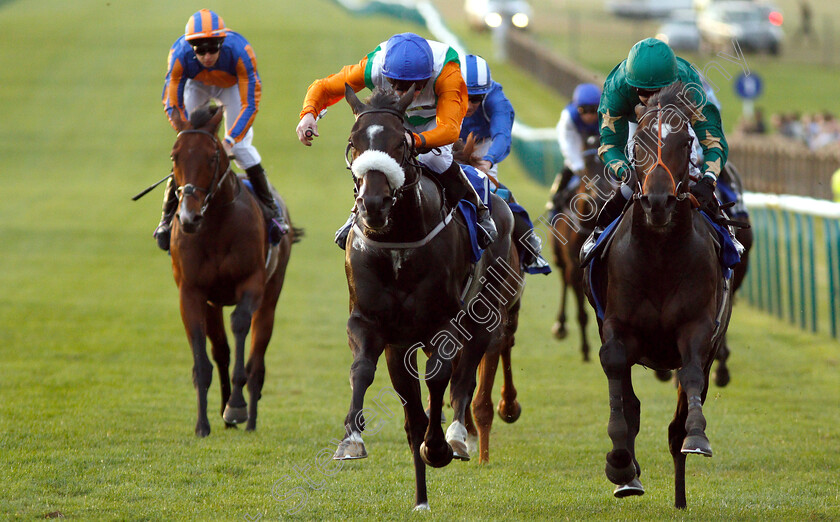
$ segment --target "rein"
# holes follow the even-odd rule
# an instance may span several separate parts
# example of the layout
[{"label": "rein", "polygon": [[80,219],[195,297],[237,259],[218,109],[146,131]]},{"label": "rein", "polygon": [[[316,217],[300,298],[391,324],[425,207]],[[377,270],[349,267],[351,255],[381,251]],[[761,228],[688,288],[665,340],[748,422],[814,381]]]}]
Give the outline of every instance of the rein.
[{"label": "rein", "polygon": [[[675,178],[669,167],[662,161],[662,121],[661,117],[657,119],[657,161],[649,171],[645,171],[645,181],[643,187],[643,193],[647,193],[647,186],[650,173],[658,166],[662,166],[668,174],[672,184],[674,196],[676,194],[677,186],[675,180]],[[657,109],[647,112],[645,116],[652,113],[661,111],[661,104],[657,104]]]},{"label": "rein", "polygon": [[204,203],[199,212],[200,216],[204,214],[213,198],[231,171],[230,165],[220,177],[219,174],[221,166],[220,157],[220,152],[221,146],[216,135],[207,131],[200,129],[188,129],[179,132],[176,137],[176,141],[182,134],[202,134],[208,136],[213,140],[215,147],[214,161],[215,169],[209,188],[196,187],[192,184],[187,184],[180,186],[176,189],[179,199],[190,196],[195,196],[195,192],[203,192],[207,194]]}]

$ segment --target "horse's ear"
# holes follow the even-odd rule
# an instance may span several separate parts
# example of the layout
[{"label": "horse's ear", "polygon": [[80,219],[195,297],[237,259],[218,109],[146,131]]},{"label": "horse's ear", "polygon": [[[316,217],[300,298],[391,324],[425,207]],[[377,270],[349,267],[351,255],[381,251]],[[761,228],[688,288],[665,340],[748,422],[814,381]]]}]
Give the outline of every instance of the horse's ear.
[{"label": "horse's ear", "polygon": [[642,116],[646,109],[645,105],[641,103],[640,103],[636,105],[635,110],[636,117],[637,121],[641,119]]},{"label": "horse's ear", "polygon": [[171,120],[172,124],[176,131],[176,132],[180,132],[189,127],[189,123],[183,120],[181,117],[180,111],[176,108],[171,111]]},{"label": "horse's ear", "polygon": [[416,88],[416,84],[412,84],[410,88],[400,97],[397,108],[403,114],[414,99],[414,95]]},{"label": "horse's ear", "polygon": [[221,121],[224,114],[224,108],[221,106],[210,108],[212,116],[206,125],[206,127],[210,128],[213,134],[216,133]]},{"label": "horse's ear", "polygon": [[357,95],[353,89],[349,84],[345,83],[345,98],[348,103],[349,104],[354,115],[358,115],[362,111],[364,107],[364,103],[358,99]]}]

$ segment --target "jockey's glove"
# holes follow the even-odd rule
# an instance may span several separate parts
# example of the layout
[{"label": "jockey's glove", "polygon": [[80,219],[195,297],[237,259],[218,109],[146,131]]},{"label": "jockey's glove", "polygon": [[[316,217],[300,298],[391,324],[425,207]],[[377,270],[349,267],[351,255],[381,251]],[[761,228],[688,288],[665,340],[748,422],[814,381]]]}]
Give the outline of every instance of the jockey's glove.
[{"label": "jockey's glove", "polygon": [[700,210],[704,210],[710,217],[715,218],[719,212],[719,204],[715,195],[715,180],[709,176],[703,176],[690,190],[691,194],[698,200]]}]

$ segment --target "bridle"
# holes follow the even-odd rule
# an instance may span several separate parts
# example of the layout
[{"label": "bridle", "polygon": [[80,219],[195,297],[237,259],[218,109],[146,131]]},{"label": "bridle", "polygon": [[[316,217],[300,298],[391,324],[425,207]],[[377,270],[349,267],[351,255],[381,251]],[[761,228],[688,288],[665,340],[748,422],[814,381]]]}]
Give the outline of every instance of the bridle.
[{"label": "bridle", "polygon": [[[670,168],[666,165],[662,159],[662,150],[663,146],[662,135],[662,117],[657,118],[657,154],[656,163],[648,170],[642,169],[645,175],[645,179],[642,188],[642,194],[637,197],[645,198],[647,194],[648,181],[653,170],[660,166],[668,173],[672,188],[672,194],[680,201],[691,197],[689,192],[679,193],[679,186],[681,185],[676,183],[676,179]],[[642,121],[651,114],[662,112],[661,104],[658,103],[656,109],[651,109],[644,114],[639,122],[640,130]]]},{"label": "bridle", "polygon": [[[407,166],[413,169],[418,169],[422,168],[412,153],[414,149],[413,144],[409,144],[404,132],[402,142],[403,153],[400,165],[405,171]],[[378,108],[367,108],[356,115],[356,120],[367,114],[380,113],[390,114],[398,118],[404,127],[405,125],[405,115],[401,112],[391,108],[384,107]],[[413,180],[395,189],[393,199],[395,200],[399,194],[419,183],[420,175],[413,176]],[[346,168],[350,171],[352,163],[351,157],[354,147],[351,138],[348,138],[348,143],[345,150],[345,156]]]},{"label": "bridle", "polygon": [[227,176],[231,172],[230,165],[220,176],[221,164],[221,153],[222,147],[216,135],[207,131],[200,129],[188,129],[179,132],[176,137],[176,143],[178,138],[185,134],[200,134],[205,135],[212,139],[214,143],[215,151],[213,159],[215,166],[213,177],[208,188],[197,187],[190,183],[177,187],[176,192],[178,196],[179,202],[185,197],[196,197],[196,192],[202,192],[206,194],[203,205],[197,215],[203,215],[207,209],[210,203]]}]

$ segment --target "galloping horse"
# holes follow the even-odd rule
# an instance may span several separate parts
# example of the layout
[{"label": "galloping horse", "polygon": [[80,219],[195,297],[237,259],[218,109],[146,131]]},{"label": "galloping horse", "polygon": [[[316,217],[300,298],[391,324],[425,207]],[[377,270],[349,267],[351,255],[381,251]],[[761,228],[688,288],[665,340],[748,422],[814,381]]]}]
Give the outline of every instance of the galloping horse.
[{"label": "galloping horse", "polygon": [[557,320],[551,329],[557,339],[563,339],[567,336],[566,321],[566,299],[570,286],[576,298],[578,320],[581,338],[581,350],[583,361],[588,362],[590,349],[586,334],[586,328],[588,323],[587,304],[584,288],[583,273],[579,260],[581,248],[594,228],[597,216],[604,203],[614,189],[611,185],[610,179],[603,171],[603,165],[597,155],[597,137],[593,137],[594,143],[586,143],[589,147],[584,153],[584,165],[587,179],[583,179],[568,205],[563,207],[563,211],[552,218],[552,232],[549,239],[554,257],[554,261],[560,270],[561,283],[560,304]]},{"label": "galloping horse", "polygon": [[[213,109],[193,112],[189,122],[175,119],[178,134],[172,150],[173,173],[179,199],[179,205],[172,231],[171,252],[174,277],[179,290],[181,315],[194,358],[193,380],[197,395],[197,411],[196,436],[209,436],[210,426],[207,416],[207,394],[212,378],[212,366],[206,354],[206,337],[210,339],[221,384],[221,413],[228,428],[247,421],[246,430],[256,429],[257,409],[265,374],[264,355],[272,333],[275,309],[283,284],[292,244],[303,232],[297,228],[285,235],[277,246],[269,248],[262,213],[256,200],[230,168],[230,161],[216,135],[224,111]],[[230,352],[223,320],[223,306],[236,305],[231,317],[231,326],[235,339],[235,354],[232,391],[229,372]],[[253,328],[248,364],[244,363],[245,339]],[[247,382],[251,406],[245,402],[243,390]],[[289,223],[289,214],[281,199],[280,207]]]},{"label": "galloping horse", "polygon": [[[503,303],[517,300],[523,284],[509,268],[519,261],[512,257],[511,236],[513,217],[506,204],[495,196],[491,206],[499,236],[473,267],[469,237],[465,224],[454,211],[447,211],[439,183],[423,174],[404,135],[405,110],[413,99],[413,87],[399,99],[391,93],[375,90],[368,104],[360,101],[348,85],[344,95],[356,117],[348,142],[348,159],[358,188],[356,221],[348,237],[345,262],[350,301],[350,315],[346,329],[354,360],[350,370],[352,398],[345,424],[345,436],[333,457],[337,459],[363,458],[367,455],[361,435],[365,425],[363,406],[365,393],[373,381],[377,362],[384,351],[393,386],[404,404],[406,433],[413,457],[415,473],[415,510],[429,509],[424,466],[443,467],[454,458],[467,459],[465,417],[475,386],[476,369],[486,350],[506,322],[508,313]],[[455,418],[445,437],[440,423],[443,395],[452,376],[451,397]],[[425,380],[430,394],[430,417],[426,416],[421,400],[419,379]],[[424,375],[418,374],[416,352],[422,349],[429,357]],[[458,366],[453,369],[453,357],[459,356]]]},{"label": "galloping horse", "polygon": [[613,447],[606,457],[606,475],[617,487],[614,494],[618,497],[644,494],[634,445],[640,424],[640,402],[634,393],[631,378],[631,365],[641,364],[654,369],[676,369],[679,382],[677,408],[668,431],[669,448],[674,462],[675,507],[685,508],[685,454],[713,455],[705,430],[706,422],[702,409],[708,389],[710,368],[728,325],[731,309],[731,287],[718,256],[718,237],[702,213],[693,209],[693,199],[688,192],[688,165],[692,139],[688,130],[690,120],[697,110],[681,93],[682,83],[659,91],[645,106],[636,107],[639,126],[635,139],[634,160],[642,187],[617,225],[601,277],[590,273],[597,265],[589,265],[586,269],[588,295],[593,307],[603,306],[603,319],[598,319],[602,343],[600,360],[608,380],[610,412],[608,431]]},{"label": "galloping horse", "polygon": [[[497,411],[500,418],[507,423],[514,423],[521,416],[521,407],[517,400],[517,391],[513,383],[511,353],[515,340],[521,301],[521,292],[517,298],[505,304],[507,311],[507,319],[501,336],[496,337],[487,350],[478,368],[478,385],[472,403],[472,413],[468,408],[465,417],[465,425],[470,436],[468,440],[468,451],[473,452],[470,442],[478,441],[479,463],[489,463],[489,437],[494,417],[492,391],[500,359],[502,364],[503,380]],[[475,144],[474,136],[470,134],[463,148],[454,152],[454,159],[462,164],[477,167],[482,158],[474,154]],[[513,259],[519,259],[518,248],[527,248],[517,245],[516,238],[520,238],[528,232],[527,225],[522,223],[514,217],[514,228],[511,246]],[[519,262],[511,266],[519,278],[524,278],[525,273]],[[516,201],[511,194],[511,201]],[[457,142],[455,149],[459,149]]]}]

